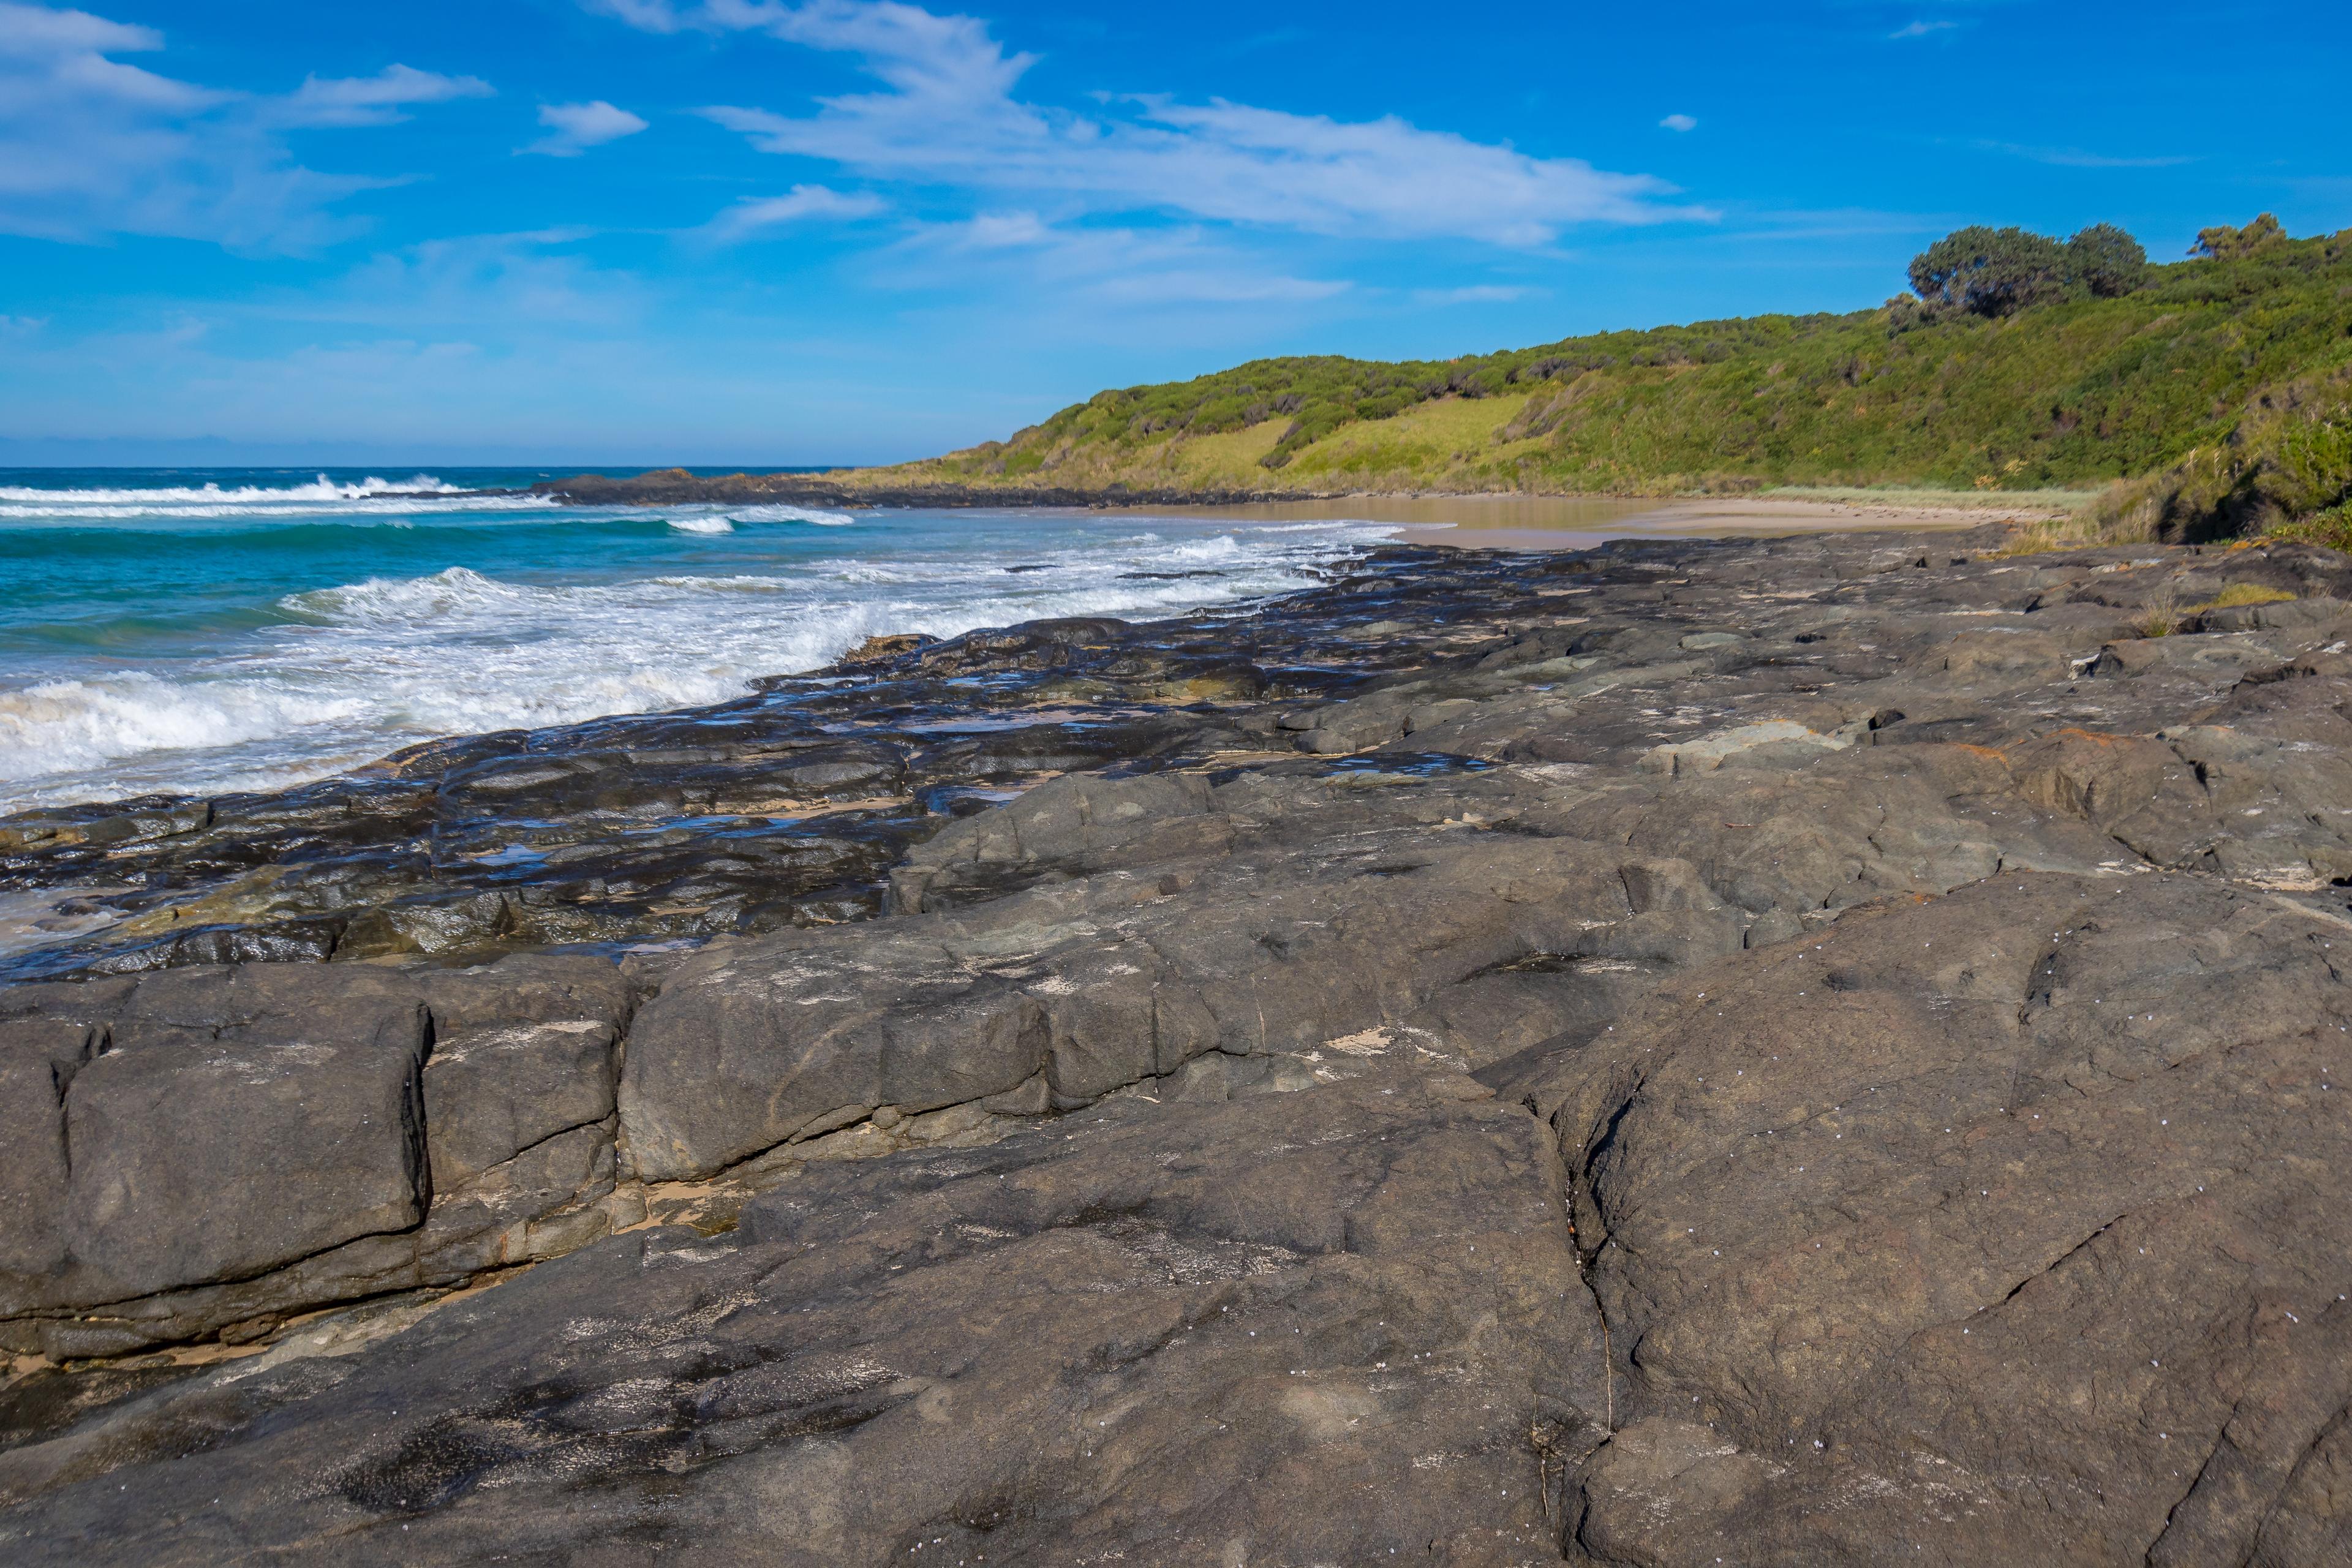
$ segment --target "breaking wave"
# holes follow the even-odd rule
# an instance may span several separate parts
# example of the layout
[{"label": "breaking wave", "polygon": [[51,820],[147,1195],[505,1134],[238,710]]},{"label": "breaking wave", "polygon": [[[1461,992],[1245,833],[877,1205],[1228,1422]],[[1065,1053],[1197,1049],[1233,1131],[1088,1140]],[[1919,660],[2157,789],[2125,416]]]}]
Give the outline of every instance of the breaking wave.
[{"label": "breaking wave", "polygon": [[781,503],[773,503],[730,510],[725,515],[735,522],[795,521],[827,527],[854,526],[856,520],[849,513],[804,508]]},{"label": "breaking wave", "polygon": [[[267,788],[339,771],[421,739],[722,701],[746,693],[758,677],[817,668],[873,634],[913,631],[940,637],[1046,616],[1150,617],[1307,586],[1314,567],[1377,540],[1383,531],[1348,523],[1275,530],[1152,520],[1148,532],[1113,531],[1100,519],[1029,514],[879,512],[860,519],[781,506],[681,516],[572,507],[532,528],[271,529],[232,536],[182,524],[163,550],[82,558],[36,550],[0,553],[0,808],[163,791],[203,793]],[[121,489],[123,511],[154,518],[200,489]],[[320,585],[258,592],[269,578],[375,562],[377,570]],[[64,603],[13,616],[6,603],[17,577]],[[79,598],[53,582],[68,560],[84,585]],[[373,481],[332,486],[337,494],[384,499]],[[135,595],[121,582],[143,563],[152,583]],[[389,503],[438,510],[438,500]],[[820,529],[743,526],[813,522]]]}]

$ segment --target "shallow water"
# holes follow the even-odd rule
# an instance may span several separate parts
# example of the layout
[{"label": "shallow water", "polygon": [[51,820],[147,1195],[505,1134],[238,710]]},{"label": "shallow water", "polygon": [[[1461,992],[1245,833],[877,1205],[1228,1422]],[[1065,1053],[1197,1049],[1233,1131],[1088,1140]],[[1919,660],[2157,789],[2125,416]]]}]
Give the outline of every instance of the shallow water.
[{"label": "shallow water", "polygon": [[444,470],[417,475],[297,470],[0,470],[0,811],[162,791],[200,793],[269,788],[341,770],[421,739],[719,701],[743,693],[758,677],[816,668],[874,633],[916,631],[938,636],[1047,616],[1146,617],[1307,586],[1312,568],[1386,539],[1394,529],[1357,521],[992,510],[834,512],[784,505],[586,508],[456,492],[522,486],[548,475],[519,470]]}]

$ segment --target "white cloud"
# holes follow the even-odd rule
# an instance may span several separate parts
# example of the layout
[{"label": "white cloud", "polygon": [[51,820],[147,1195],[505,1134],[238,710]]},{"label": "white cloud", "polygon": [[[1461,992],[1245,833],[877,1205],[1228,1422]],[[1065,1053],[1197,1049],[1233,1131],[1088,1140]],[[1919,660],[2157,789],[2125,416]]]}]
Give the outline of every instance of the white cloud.
[{"label": "white cloud", "polygon": [[1034,212],[982,213],[961,223],[936,226],[932,233],[951,249],[997,251],[1053,246],[1061,240],[1053,228]]},{"label": "white cloud", "polygon": [[163,47],[163,36],[152,28],[112,22],[78,10],[56,10],[26,5],[0,3],[0,40],[5,40],[10,52],[73,54],[152,51]]},{"label": "white cloud", "polygon": [[1418,302],[1434,305],[1456,305],[1511,302],[1528,298],[1548,294],[1548,290],[1521,286],[1476,285],[1444,289],[1419,289],[1412,296]]},{"label": "white cloud", "polygon": [[1307,303],[1332,299],[1354,288],[1349,280],[1292,277],[1265,258],[1235,249],[1192,226],[1149,229],[1052,224],[1033,211],[984,212],[964,220],[918,225],[868,273],[872,280],[892,288],[964,288],[1010,283],[1024,294],[1040,285],[1051,289],[1060,310],[1094,303],[1121,310],[1141,305],[1158,312],[1171,305],[1242,306]]},{"label": "white cloud", "polygon": [[204,239],[243,249],[305,250],[351,230],[330,208],[336,200],[379,182],[318,173],[294,163],[280,136],[289,127],[381,125],[398,120],[400,106],[488,92],[486,84],[394,65],[373,78],[308,80],[293,93],[272,97],[220,90],[180,80],[109,57],[161,50],[163,34],[88,14],[0,0],[0,232],[74,242],[130,232]]},{"label": "white cloud", "polygon": [[1092,281],[1090,292],[1106,302],[1161,308],[1173,304],[1223,305],[1301,304],[1330,300],[1353,289],[1349,281],[1305,279],[1212,267],[1200,268],[1166,268],[1151,272],[1117,275]]},{"label": "white cloud", "polygon": [[1670,114],[1658,122],[1661,128],[1678,132],[1687,132],[1696,129],[1698,122],[1693,116],[1678,112]]},{"label": "white cloud", "polygon": [[698,231],[702,237],[719,243],[731,242],[779,226],[809,220],[845,220],[874,216],[887,210],[889,204],[870,193],[840,193],[823,185],[797,184],[784,196],[743,199]]},{"label": "white cloud", "polygon": [[583,8],[593,13],[608,16],[646,31],[666,33],[677,31],[684,25],[667,0],[582,0]]},{"label": "white cloud", "polygon": [[1578,159],[1532,157],[1510,147],[1421,129],[1395,117],[1353,123],[1228,102],[1185,103],[1160,96],[1104,97],[1102,111],[1087,116],[1024,101],[1014,90],[1035,58],[1006,51],[978,18],[937,15],[897,0],[811,0],[796,7],[765,0],[710,0],[688,8],[653,0],[592,0],[592,7],[650,30],[755,30],[811,47],[854,54],[887,90],[824,98],[813,116],[726,105],[704,112],[767,152],[824,159],[866,175],[1066,203],[1100,213],[1159,210],[1202,219],[1346,236],[1401,238],[1465,237],[1507,246],[1541,246],[1580,222],[1646,223],[1711,214],[1662,205],[1671,187],[1649,176],[1602,172]]},{"label": "white cloud", "polygon": [[2077,148],[2035,146],[1982,140],[1973,144],[1985,151],[1998,153],[2053,166],[2102,170],[2152,169],[2174,167],[2196,161],[2187,155],[2116,156],[2095,153]]},{"label": "white cloud", "polygon": [[1891,40],[1905,40],[1923,37],[1957,28],[1959,24],[1948,20],[1927,21],[1916,20],[1886,36]]},{"label": "white cloud", "polygon": [[541,105],[538,114],[539,122],[552,133],[520,152],[561,157],[578,156],[587,149],[643,132],[649,127],[646,120],[602,100],[581,103]]},{"label": "white cloud", "polygon": [[311,75],[293,95],[263,107],[263,115],[276,124],[308,127],[365,127],[394,124],[408,118],[398,111],[404,106],[494,95],[488,84],[472,77],[450,77],[394,63],[372,78],[322,79]]}]

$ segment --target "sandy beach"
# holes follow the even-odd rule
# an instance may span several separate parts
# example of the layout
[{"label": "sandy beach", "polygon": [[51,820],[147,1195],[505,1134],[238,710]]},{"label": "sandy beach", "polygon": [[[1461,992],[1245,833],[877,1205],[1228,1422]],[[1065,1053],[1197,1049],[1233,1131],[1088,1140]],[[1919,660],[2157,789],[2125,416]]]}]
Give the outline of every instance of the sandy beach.
[{"label": "sandy beach", "polygon": [[[1964,529],[1998,521],[2030,521],[2056,515],[2058,509],[2038,504],[1952,502],[1941,505],[1890,500],[1769,497],[1638,498],[1364,495],[1321,500],[1235,504],[1198,508],[1200,514],[1257,521],[1361,521],[1405,525],[1398,542],[1460,548],[1551,551],[1587,548],[1612,539],[1630,537],[1702,538],[1895,530],[1931,531]],[[1165,515],[1168,508],[1133,509]]]}]

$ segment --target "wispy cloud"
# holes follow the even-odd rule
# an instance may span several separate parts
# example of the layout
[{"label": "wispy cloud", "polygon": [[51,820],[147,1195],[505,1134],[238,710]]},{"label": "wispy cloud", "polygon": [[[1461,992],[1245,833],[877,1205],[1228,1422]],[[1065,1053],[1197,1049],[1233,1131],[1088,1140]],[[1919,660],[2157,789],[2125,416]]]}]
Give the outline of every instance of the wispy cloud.
[{"label": "wispy cloud", "polygon": [[1667,115],[1658,122],[1661,128],[1678,132],[1688,132],[1696,130],[1699,122],[1688,114],[1677,112]]},{"label": "wispy cloud", "polygon": [[[1967,221],[1965,216],[1934,212],[1926,213],[1859,208],[1815,209],[1758,209],[1742,212],[1738,218],[1698,237],[1698,243],[1746,255],[1759,243],[1873,240],[1892,237],[1925,242]],[[1840,245],[1837,251],[1867,258],[1870,247]]]},{"label": "wispy cloud", "polygon": [[1921,38],[1957,29],[1960,24],[1948,20],[1916,20],[1886,36],[1891,40],[1903,40]]},{"label": "wispy cloud", "polygon": [[1450,289],[1426,289],[1414,290],[1412,297],[1417,302],[1437,306],[1444,306],[1511,302],[1529,298],[1548,295],[1549,290],[1524,286],[1475,285]]},{"label": "wispy cloud", "polygon": [[848,220],[875,216],[888,209],[888,204],[871,193],[842,193],[820,184],[796,184],[783,196],[744,199],[697,232],[703,237],[717,243],[731,243],[783,226],[814,220]]},{"label": "wispy cloud", "polygon": [[662,33],[676,32],[689,25],[668,0],[581,0],[582,7],[591,13],[608,16],[645,31]]},{"label": "wispy cloud", "polygon": [[539,329],[581,334],[617,330],[639,323],[651,308],[646,286],[632,274],[598,267],[580,251],[591,230],[554,230],[467,235],[423,242],[376,254],[313,289],[270,303],[240,306],[244,316],[443,342],[498,342]]},{"label": "wispy cloud", "polygon": [[2066,147],[2045,147],[1980,140],[1973,144],[1979,149],[2053,166],[2101,170],[2149,169],[2176,167],[2197,160],[2188,155],[2113,156]]},{"label": "wispy cloud", "polygon": [[1196,226],[1153,228],[1052,223],[1031,210],[983,212],[966,219],[918,225],[893,246],[872,277],[883,286],[898,288],[956,287],[1018,279],[1025,290],[1041,282],[1053,289],[1065,307],[1092,303],[1124,310],[1136,307],[1297,305],[1330,300],[1354,289],[1350,280],[1297,277]]},{"label": "wispy cloud", "polygon": [[646,131],[649,122],[635,114],[601,100],[580,103],[543,104],[538,111],[539,124],[551,130],[550,135],[518,151],[522,153],[565,157],[580,156],[585,150]]},{"label": "wispy cloud", "polygon": [[348,233],[352,226],[329,210],[337,200],[382,181],[320,174],[296,163],[281,138],[288,129],[381,126],[400,120],[403,107],[487,93],[488,84],[395,65],[369,79],[309,79],[292,93],[272,96],[225,91],[181,80],[110,58],[163,49],[163,34],[86,13],[0,1],[0,232],[77,242],[127,232],[204,239],[243,249],[301,250]]},{"label": "wispy cloud", "polygon": [[400,110],[408,106],[495,95],[489,84],[472,77],[451,77],[395,63],[373,77],[351,79],[306,78],[299,90],[283,99],[261,102],[260,115],[271,123],[297,127],[369,127],[394,124],[409,118]]},{"label": "wispy cloud", "polygon": [[711,0],[688,8],[660,0],[583,0],[593,8],[649,30],[753,30],[804,47],[854,55],[885,89],[822,99],[815,114],[787,115],[759,108],[719,105],[703,112],[768,152],[829,161],[870,178],[951,186],[992,196],[1073,204],[1095,213],[1162,212],[1196,219],[1345,236],[1397,238],[1460,237],[1516,247],[1544,245],[1574,224],[1643,224],[1713,216],[1701,209],[1668,204],[1674,188],[1652,176],[1603,172],[1579,159],[1538,157],[1389,117],[1355,123],[1214,100],[1200,104],[1153,95],[1103,95],[1089,113],[1028,102],[1015,92],[1035,57],[1009,51],[978,18],[937,14],[893,0],[812,0],[796,7],[762,0]]},{"label": "wispy cloud", "polygon": [[1060,236],[1035,212],[981,213],[966,220],[929,226],[922,235],[927,241],[954,251],[1000,251],[1052,246],[1075,237]]}]

